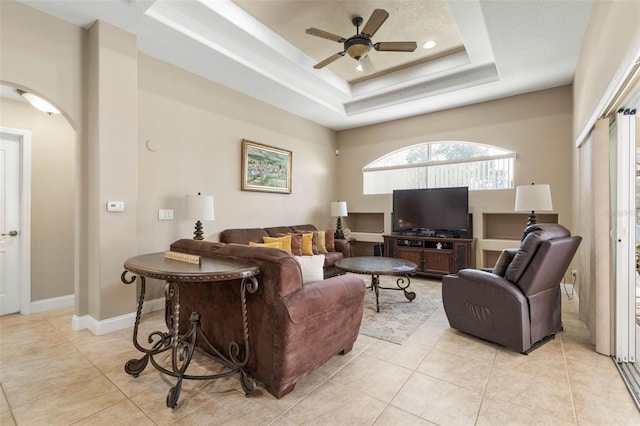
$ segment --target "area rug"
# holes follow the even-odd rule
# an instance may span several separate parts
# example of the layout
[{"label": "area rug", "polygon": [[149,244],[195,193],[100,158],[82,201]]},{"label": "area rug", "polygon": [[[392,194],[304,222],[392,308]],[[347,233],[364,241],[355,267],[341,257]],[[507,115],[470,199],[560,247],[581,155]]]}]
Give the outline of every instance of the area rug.
[{"label": "area rug", "polygon": [[[441,281],[436,279],[428,279],[412,277],[409,290],[416,293],[416,298],[411,302],[404,296],[404,292],[400,290],[391,290],[379,289],[380,312],[376,312],[375,292],[369,288],[366,293],[364,310],[360,333],[372,337],[399,344],[409,337],[442,303],[441,290]],[[387,276],[380,276],[380,286],[395,288],[397,277]],[[369,287],[371,276],[362,276]]]}]

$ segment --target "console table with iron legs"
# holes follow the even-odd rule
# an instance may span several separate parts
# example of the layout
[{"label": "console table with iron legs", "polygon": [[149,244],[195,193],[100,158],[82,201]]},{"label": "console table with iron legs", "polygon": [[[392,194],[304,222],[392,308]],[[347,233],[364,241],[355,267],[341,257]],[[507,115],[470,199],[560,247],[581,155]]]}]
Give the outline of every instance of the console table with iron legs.
[{"label": "console table with iron legs", "polygon": [[[133,333],[133,343],[136,349],[144,354],[141,358],[128,360],[124,367],[126,373],[136,377],[145,369],[149,361],[161,373],[177,378],[175,386],[171,387],[166,398],[166,407],[175,408],[180,394],[183,380],[204,380],[215,379],[239,373],[240,381],[246,396],[251,396],[256,386],[254,379],[247,374],[244,368],[247,363],[250,351],[246,300],[247,294],[255,293],[258,288],[257,276],[260,270],[257,266],[230,260],[225,260],[202,257],[200,264],[196,264],[165,258],[163,253],[153,253],[130,258],[125,263],[121,279],[124,284],[131,284],[139,279],[140,287]],[[200,314],[194,311],[190,314],[188,331],[184,334],[179,334],[180,308],[180,291],[189,291],[189,285],[193,283],[207,283],[211,285],[230,285],[224,281],[240,280],[240,295],[239,308],[242,312],[244,347],[233,341],[229,346],[227,355],[218,351],[202,331]],[[167,330],[151,332],[147,338],[150,347],[141,345],[138,340],[138,334],[145,294],[146,278],[165,280],[165,322]],[[189,375],[187,371],[195,350],[197,340],[201,340],[211,351],[213,358],[227,368],[225,372],[209,375]],[[171,350],[171,366],[163,366],[153,357]],[[126,274],[132,274],[129,279]]]}]

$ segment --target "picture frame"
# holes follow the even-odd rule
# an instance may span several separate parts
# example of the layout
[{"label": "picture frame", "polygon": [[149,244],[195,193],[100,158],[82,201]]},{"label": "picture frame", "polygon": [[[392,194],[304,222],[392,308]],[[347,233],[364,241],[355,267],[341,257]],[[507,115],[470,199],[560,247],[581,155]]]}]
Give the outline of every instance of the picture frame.
[{"label": "picture frame", "polygon": [[291,193],[292,155],[292,151],[274,147],[243,139],[242,142],[242,164],[241,171],[242,175],[241,186],[241,190],[246,191],[275,192],[273,193]]}]

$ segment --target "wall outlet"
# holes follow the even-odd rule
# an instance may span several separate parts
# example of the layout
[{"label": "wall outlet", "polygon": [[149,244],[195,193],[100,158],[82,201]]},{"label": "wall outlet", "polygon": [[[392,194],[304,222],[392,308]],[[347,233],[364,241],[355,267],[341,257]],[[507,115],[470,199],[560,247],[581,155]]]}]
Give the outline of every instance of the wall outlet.
[{"label": "wall outlet", "polygon": [[572,277],[577,277],[577,273],[578,273],[577,269],[573,269],[571,272]]}]

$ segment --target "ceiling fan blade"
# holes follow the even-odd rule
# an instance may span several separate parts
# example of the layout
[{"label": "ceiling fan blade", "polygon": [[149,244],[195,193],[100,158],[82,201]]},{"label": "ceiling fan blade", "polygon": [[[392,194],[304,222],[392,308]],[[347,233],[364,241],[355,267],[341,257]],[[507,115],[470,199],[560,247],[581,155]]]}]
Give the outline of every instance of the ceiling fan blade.
[{"label": "ceiling fan blade", "polygon": [[369,19],[365,25],[362,29],[360,33],[367,35],[371,38],[385,21],[389,17],[389,13],[383,9],[375,9]]},{"label": "ceiling fan blade", "polygon": [[313,69],[320,69],[340,58],[345,55],[345,52],[339,52],[335,54],[314,65]]},{"label": "ceiling fan blade", "polygon": [[380,42],[372,45],[376,51],[388,51],[409,52],[413,52],[417,47],[416,42]]},{"label": "ceiling fan blade", "polygon": [[308,34],[327,39],[335,41],[341,43],[345,42],[347,40],[345,38],[316,28],[309,28],[304,31]]}]

